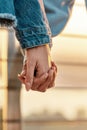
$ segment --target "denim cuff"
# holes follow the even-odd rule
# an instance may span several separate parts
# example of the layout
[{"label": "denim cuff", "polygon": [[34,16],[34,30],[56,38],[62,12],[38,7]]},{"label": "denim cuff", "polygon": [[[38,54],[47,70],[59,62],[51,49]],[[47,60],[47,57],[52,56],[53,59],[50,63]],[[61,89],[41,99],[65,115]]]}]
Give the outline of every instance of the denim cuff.
[{"label": "denim cuff", "polygon": [[22,49],[31,48],[38,46],[39,46],[51,43],[51,38],[48,33],[45,27],[40,27],[42,26],[38,27],[29,27],[24,29],[20,29],[16,28],[18,29],[15,28],[16,35],[18,40],[19,41],[22,48]]},{"label": "denim cuff", "polygon": [[3,27],[1,26],[9,27],[14,26],[15,28],[17,24],[17,20],[15,15],[14,4],[14,0],[0,0],[0,26]]},{"label": "denim cuff", "polygon": [[0,26],[3,27],[12,27],[10,26],[15,27],[17,26],[17,21],[16,17],[12,14],[6,13],[0,13]]}]

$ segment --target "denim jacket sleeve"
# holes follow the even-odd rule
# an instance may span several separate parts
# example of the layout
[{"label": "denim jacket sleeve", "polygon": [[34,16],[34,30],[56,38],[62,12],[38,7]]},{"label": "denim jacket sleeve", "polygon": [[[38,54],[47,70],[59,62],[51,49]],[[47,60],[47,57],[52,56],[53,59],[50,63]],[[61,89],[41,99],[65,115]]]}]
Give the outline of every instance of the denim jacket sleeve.
[{"label": "denim jacket sleeve", "polygon": [[15,0],[14,5],[15,9],[15,13],[18,21],[17,26],[15,29],[16,31],[16,35],[21,44],[22,48],[29,48],[33,47],[38,46],[49,43],[51,42],[51,38],[49,34],[48,29],[45,23],[43,12],[42,12],[40,4],[38,0]]},{"label": "denim jacket sleeve", "polygon": [[74,4],[75,0],[44,0],[45,8],[47,16],[51,30],[52,34],[52,36],[58,35],[64,28],[67,22],[70,17],[72,10],[72,8]]},{"label": "denim jacket sleeve", "polygon": [[14,4],[13,0],[0,0],[0,24],[1,28],[3,26],[8,26],[6,27],[11,26],[16,26],[17,24],[16,16],[15,15]]},{"label": "denim jacket sleeve", "polygon": [[[0,0],[0,25],[2,26],[6,25],[7,26],[11,26],[11,25],[15,28],[16,34],[17,37],[21,44],[22,48],[29,48],[45,44],[51,42],[51,33],[52,31],[52,36],[58,35],[63,29],[65,26],[67,22],[70,17],[71,11],[72,13],[72,8],[74,4],[75,0],[44,0],[45,9],[49,23],[49,25],[46,24],[48,24],[46,18],[45,16],[44,18],[44,14],[42,11],[39,3],[38,0]],[[83,0],[85,1],[86,9],[87,7],[87,0]],[[50,29],[49,27],[50,24]],[[51,27],[51,32],[50,30]]]},{"label": "denim jacket sleeve", "polygon": [[41,9],[40,4],[38,0],[0,0],[0,23],[2,27],[4,23],[7,26],[13,26],[15,30],[17,38],[18,39],[20,43],[22,48],[31,48],[37,46],[43,45],[51,42],[51,33],[46,25],[46,23],[44,19],[44,15],[42,10]]},{"label": "denim jacket sleeve", "polygon": [[87,0],[85,0],[86,10],[87,8]]}]

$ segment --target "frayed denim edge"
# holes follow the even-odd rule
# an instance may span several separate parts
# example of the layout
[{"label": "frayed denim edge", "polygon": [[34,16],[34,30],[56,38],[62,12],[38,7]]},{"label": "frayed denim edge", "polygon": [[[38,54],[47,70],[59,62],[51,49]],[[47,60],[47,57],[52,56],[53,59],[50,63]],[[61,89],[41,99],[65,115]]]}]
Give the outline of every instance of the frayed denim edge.
[{"label": "frayed denim edge", "polygon": [[[0,22],[0,27],[16,27],[17,25],[17,21],[16,17],[11,14],[5,13],[0,13],[0,19],[6,19],[6,20],[5,24],[4,22]],[[9,20],[11,20],[13,21],[9,23]]]}]

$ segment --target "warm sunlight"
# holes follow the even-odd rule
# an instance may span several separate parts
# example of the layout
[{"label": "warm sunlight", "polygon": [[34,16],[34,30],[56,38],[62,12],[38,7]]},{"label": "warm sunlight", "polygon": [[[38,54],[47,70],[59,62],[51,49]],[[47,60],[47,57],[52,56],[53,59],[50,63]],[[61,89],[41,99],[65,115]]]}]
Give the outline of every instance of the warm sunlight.
[{"label": "warm sunlight", "polygon": [[[17,79],[17,75],[21,70],[18,72],[17,68],[20,69],[23,64],[23,63],[19,61],[24,59],[19,55],[19,45],[17,40],[14,34],[14,30],[12,29],[8,31],[6,28],[0,29],[0,85],[0,119],[4,126],[8,125],[11,127],[12,124],[15,130],[17,128],[13,125],[18,125],[22,127],[22,129],[20,130],[69,130],[73,129],[74,130],[81,129],[86,130],[87,128],[87,105],[86,101],[87,97],[87,10],[85,6],[85,0],[75,0],[75,4],[73,8],[72,14],[66,26],[62,32],[57,36],[53,38],[53,46],[51,50],[52,58],[54,60],[58,67],[58,71],[55,84],[55,87],[51,89],[46,89],[48,90],[44,93],[39,92],[30,90],[28,93],[25,89],[25,86],[20,83]],[[11,78],[8,79],[7,73],[9,76],[9,70],[13,70],[10,72],[12,73]],[[6,82],[10,82],[11,86]],[[9,49],[8,44],[10,47],[10,51],[8,51]],[[8,55],[8,52],[12,52],[10,53]],[[86,127],[84,124],[85,121]],[[69,2],[73,2],[73,0]],[[15,54],[15,56],[13,55],[11,54]],[[9,69],[6,68],[9,67]],[[1,130],[1,126],[0,129]]]}]

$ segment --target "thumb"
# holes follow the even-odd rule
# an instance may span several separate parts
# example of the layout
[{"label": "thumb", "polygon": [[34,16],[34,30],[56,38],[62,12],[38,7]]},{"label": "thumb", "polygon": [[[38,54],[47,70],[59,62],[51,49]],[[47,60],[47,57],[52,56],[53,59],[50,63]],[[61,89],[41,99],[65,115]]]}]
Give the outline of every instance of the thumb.
[{"label": "thumb", "polygon": [[26,73],[25,86],[27,91],[31,89],[33,83],[34,77],[35,64],[32,60],[32,63],[31,61],[27,61],[27,69]]}]

